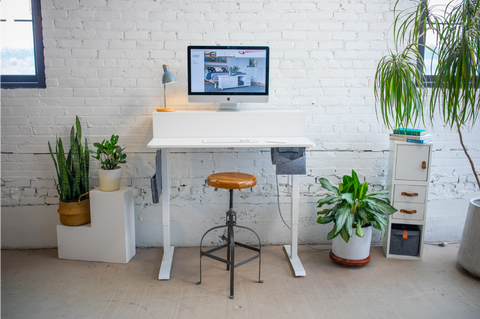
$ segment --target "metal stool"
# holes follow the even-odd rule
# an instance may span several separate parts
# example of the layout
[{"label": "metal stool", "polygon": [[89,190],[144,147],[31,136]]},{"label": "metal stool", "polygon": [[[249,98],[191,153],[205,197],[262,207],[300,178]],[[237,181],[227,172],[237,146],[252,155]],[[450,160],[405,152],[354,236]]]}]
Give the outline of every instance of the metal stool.
[{"label": "metal stool", "polygon": [[[200,244],[200,281],[196,283],[201,284],[201,270],[202,272],[201,261],[203,256],[211,258],[226,264],[226,270],[230,270],[230,298],[234,299],[234,268],[242,265],[257,258],[259,259],[259,283],[264,282],[260,280],[261,260],[261,245],[259,236],[251,229],[247,227],[236,225],[236,213],[233,209],[233,190],[236,189],[250,188],[256,185],[256,179],[253,175],[242,173],[218,173],[210,175],[207,180],[208,185],[217,188],[229,189],[230,193],[230,202],[229,209],[226,213],[226,226],[217,226],[210,229],[203,235]],[[211,230],[227,227],[227,243],[204,252],[202,249],[203,239]],[[234,227],[236,227],[249,230],[254,233],[258,240],[259,248],[252,247],[235,241],[234,238]],[[235,246],[241,247],[258,252],[257,254],[251,257],[237,263],[235,263]],[[224,248],[227,248],[227,259],[224,259],[211,254],[212,253]]]}]

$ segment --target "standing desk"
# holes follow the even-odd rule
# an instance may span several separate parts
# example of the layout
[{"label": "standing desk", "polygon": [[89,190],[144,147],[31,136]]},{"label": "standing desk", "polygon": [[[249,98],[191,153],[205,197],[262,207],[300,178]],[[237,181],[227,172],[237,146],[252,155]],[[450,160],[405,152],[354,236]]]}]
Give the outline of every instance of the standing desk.
[{"label": "standing desk", "polygon": [[[171,187],[169,157],[169,149],[188,148],[261,148],[284,147],[313,147],[314,143],[306,137],[306,113],[298,110],[244,110],[228,112],[203,111],[165,112],[153,112],[153,139],[148,143],[147,148],[161,149],[161,161],[163,237],[164,250],[158,280],[166,280],[170,278],[174,249],[170,241],[170,193]],[[299,175],[289,175],[288,181],[291,195],[291,245],[284,246],[290,262],[296,276],[306,276],[305,270],[298,256],[298,224],[299,202]],[[258,139],[259,143],[203,143],[204,138],[253,138]]]}]

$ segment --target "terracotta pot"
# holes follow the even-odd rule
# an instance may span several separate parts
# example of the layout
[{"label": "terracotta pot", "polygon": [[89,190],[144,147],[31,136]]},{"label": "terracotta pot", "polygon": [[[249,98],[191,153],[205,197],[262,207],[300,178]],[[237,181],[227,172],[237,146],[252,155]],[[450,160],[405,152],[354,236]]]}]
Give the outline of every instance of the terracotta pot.
[{"label": "terracotta pot", "polygon": [[120,189],[120,184],[122,169],[118,168],[113,170],[108,170],[98,169],[98,173],[100,185],[100,190],[103,191],[107,192],[116,191]]}]

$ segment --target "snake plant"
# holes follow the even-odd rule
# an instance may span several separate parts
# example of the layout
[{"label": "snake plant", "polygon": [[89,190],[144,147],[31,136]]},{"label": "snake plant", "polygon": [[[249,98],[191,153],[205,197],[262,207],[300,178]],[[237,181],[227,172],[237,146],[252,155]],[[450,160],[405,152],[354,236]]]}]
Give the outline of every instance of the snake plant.
[{"label": "snake plant", "polygon": [[78,200],[79,197],[89,191],[89,153],[87,141],[85,137],[85,147],[83,147],[81,140],[82,136],[80,120],[77,115],[76,120],[76,125],[71,127],[70,138],[70,149],[66,156],[62,139],[57,137],[56,142],[55,153],[53,153],[52,148],[49,141],[48,144],[49,150],[54,163],[57,175],[56,187],[62,201],[74,200]]},{"label": "snake plant", "polygon": [[340,183],[338,188],[331,185],[329,181],[324,178],[320,178],[319,181],[324,189],[334,193],[334,195],[329,195],[317,201],[319,209],[324,205],[333,205],[330,207],[318,212],[319,216],[316,222],[320,224],[327,224],[334,221],[334,227],[328,234],[327,239],[332,239],[340,235],[346,243],[353,235],[353,229],[355,226],[355,234],[360,237],[364,237],[362,226],[370,224],[375,228],[380,230],[382,239],[385,235],[385,231],[384,226],[388,225],[388,219],[383,216],[394,214],[398,210],[390,205],[390,201],[386,198],[379,198],[373,196],[390,194],[390,190],[382,190],[367,196],[368,186],[367,182],[360,184],[357,174],[353,169],[351,177],[347,175],[343,176],[343,183]]},{"label": "snake plant", "polygon": [[[446,126],[456,129],[463,149],[468,159],[479,188],[480,181],[473,162],[463,142],[461,129],[469,124],[474,125],[480,112],[480,99],[479,95],[480,81],[480,0],[453,0],[444,7],[440,7],[437,2],[425,0],[414,0],[411,8],[397,10],[398,4],[403,5],[405,1],[397,0],[394,10],[395,16],[393,26],[395,49],[379,61],[375,75],[374,92],[377,104],[377,117],[379,110],[386,128],[415,126],[420,120],[424,123],[424,115],[428,116],[432,122],[438,109]],[[437,56],[437,66],[427,65],[423,58],[422,50],[428,51]],[[423,43],[427,34],[436,38],[436,47],[429,47]],[[435,75],[429,82],[424,70],[432,70]],[[424,101],[428,95],[429,103]]]}]

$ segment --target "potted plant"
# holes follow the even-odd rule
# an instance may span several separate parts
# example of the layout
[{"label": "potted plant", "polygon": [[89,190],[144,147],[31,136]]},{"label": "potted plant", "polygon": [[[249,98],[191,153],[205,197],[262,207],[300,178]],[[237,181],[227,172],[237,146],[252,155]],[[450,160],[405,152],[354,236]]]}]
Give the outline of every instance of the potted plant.
[{"label": "potted plant", "polygon": [[112,135],[110,140],[103,140],[102,143],[96,143],[92,144],[98,149],[95,151],[90,149],[90,152],[96,154],[91,156],[101,162],[101,169],[98,169],[98,173],[101,191],[118,191],[120,187],[121,172],[122,172],[121,168],[118,164],[125,164],[127,155],[123,153],[124,149],[117,145],[119,137],[118,135]]},{"label": "potted plant", "polygon": [[324,178],[320,178],[320,182],[323,188],[333,193],[333,195],[328,194],[317,202],[319,208],[325,205],[333,205],[317,213],[318,216],[317,223],[322,224],[334,223],[334,227],[328,234],[327,239],[332,240],[332,250],[329,256],[335,261],[341,263],[345,266],[350,265],[366,265],[370,260],[370,248],[372,232],[372,227],[380,230],[382,238],[386,235],[384,227],[388,224],[388,219],[383,216],[394,214],[397,210],[390,205],[388,198],[380,198],[374,196],[390,194],[390,190],[382,190],[367,196],[368,186],[367,182],[360,184],[357,174],[352,169],[352,176],[345,175],[338,187],[332,186],[328,180]]},{"label": "potted plant", "polygon": [[[480,181],[473,162],[463,141],[461,129],[469,124],[473,125],[477,120],[480,109],[480,103],[478,103],[480,83],[479,61],[480,55],[480,25],[477,20],[480,15],[480,2],[471,0],[451,2],[443,9],[435,2],[416,0],[415,6],[401,11],[397,10],[398,0],[394,7],[395,17],[393,26],[395,45],[395,51],[384,57],[378,63],[375,77],[374,92],[377,103],[377,114],[379,109],[386,128],[415,126],[419,119],[423,119],[426,112],[432,121],[438,107],[444,123],[452,129],[457,129],[461,145],[469,161],[474,176],[480,190]],[[424,44],[427,34],[436,38],[436,46],[432,48]],[[421,51],[430,52],[437,59],[431,59],[431,63],[426,64]],[[428,105],[425,101],[428,87],[432,88]],[[434,76],[426,76],[426,70],[431,70]],[[436,65],[431,65],[436,61]]]},{"label": "potted plant", "polygon": [[[383,121],[388,128],[392,127],[394,117],[396,127],[407,127],[409,123],[413,125],[427,113],[432,121],[438,106],[443,121],[448,127],[457,131],[460,143],[469,162],[478,187],[480,190],[480,181],[473,162],[463,141],[462,128],[475,125],[480,109],[479,97],[480,81],[479,63],[480,53],[480,25],[478,21],[480,14],[480,2],[470,0],[449,2],[443,9],[437,3],[424,0],[416,1],[415,6],[401,11],[396,10],[399,0],[395,5],[394,36],[396,51],[382,58],[377,67],[374,90],[377,104],[381,111]],[[432,63],[425,63],[421,50],[429,51],[437,59],[431,59]],[[460,249],[462,252],[462,246],[476,246],[476,242],[467,237],[462,238]],[[424,44],[427,34],[434,37],[436,44],[434,48]],[[431,87],[430,102],[424,111],[424,101],[429,87]],[[465,222],[464,233],[469,233],[469,228],[477,226]],[[464,265],[463,253],[456,256],[460,264]],[[474,199],[469,204],[469,211],[475,211]],[[433,77],[425,76],[425,70],[432,70]]]},{"label": "potted plant", "polygon": [[78,115],[76,118],[76,133],[74,126],[72,126],[70,136],[70,149],[65,157],[64,145],[61,138],[56,138],[55,156],[52,149],[49,141],[48,143],[49,151],[52,157],[55,167],[57,175],[56,186],[59,196],[59,207],[57,211],[60,215],[60,222],[65,225],[70,226],[76,226],[85,224],[90,222],[90,203],[88,194],[89,192],[89,154],[87,140],[85,137],[85,147],[83,147],[81,140],[81,127]]},{"label": "potted plant", "polygon": [[240,69],[240,67],[236,66],[231,67],[229,68],[231,75],[236,75],[236,74]]}]

